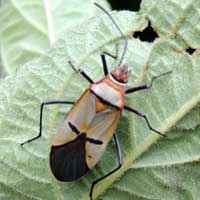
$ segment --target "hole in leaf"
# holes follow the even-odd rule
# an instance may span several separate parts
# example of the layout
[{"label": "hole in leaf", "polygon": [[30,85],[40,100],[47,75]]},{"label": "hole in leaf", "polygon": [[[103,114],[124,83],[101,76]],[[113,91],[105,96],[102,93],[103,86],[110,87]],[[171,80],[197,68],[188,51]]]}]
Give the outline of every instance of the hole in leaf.
[{"label": "hole in leaf", "polygon": [[128,0],[108,0],[108,1],[110,4],[113,10],[128,10],[135,11],[139,11],[141,2],[143,0],[136,0],[132,1]]},{"label": "hole in leaf", "polygon": [[153,29],[151,25],[151,23],[149,20],[148,24],[147,28],[146,28],[142,31],[136,31],[133,35],[134,38],[138,38],[142,41],[153,42],[156,38],[160,37],[158,35]]},{"label": "hole in leaf", "polygon": [[190,47],[189,46],[186,50],[187,53],[191,55],[195,52],[196,49]]}]

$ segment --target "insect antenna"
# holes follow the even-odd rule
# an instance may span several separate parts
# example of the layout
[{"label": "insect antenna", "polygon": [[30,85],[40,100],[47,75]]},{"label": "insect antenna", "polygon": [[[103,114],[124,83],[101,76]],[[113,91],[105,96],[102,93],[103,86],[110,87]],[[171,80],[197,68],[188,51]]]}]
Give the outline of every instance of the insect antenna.
[{"label": "insect antenna", "polygon": [[109,13],[107,10],[106,10],[101,6],[97,3],[95,2],[94,4],[104,12],[104,13],[108,15],[108,16],[111,20],[120,33],[122,37],[123,37],[125,41],[124,45],[124,49],[120,60],[119,64],[120,66],[124,58],[127,48],[128,44],[128,40],[126,36],[124,35],[119,27],[113,18]]}]

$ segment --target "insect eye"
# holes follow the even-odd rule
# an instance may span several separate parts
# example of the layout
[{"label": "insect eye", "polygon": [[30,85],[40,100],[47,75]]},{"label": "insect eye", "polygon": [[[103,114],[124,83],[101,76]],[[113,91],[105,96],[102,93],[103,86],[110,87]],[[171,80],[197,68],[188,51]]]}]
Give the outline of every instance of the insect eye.
[{"label": "insect eye", "polygon": [[121,68],[120,71],[122,74],[127,74],[127,68]]}]

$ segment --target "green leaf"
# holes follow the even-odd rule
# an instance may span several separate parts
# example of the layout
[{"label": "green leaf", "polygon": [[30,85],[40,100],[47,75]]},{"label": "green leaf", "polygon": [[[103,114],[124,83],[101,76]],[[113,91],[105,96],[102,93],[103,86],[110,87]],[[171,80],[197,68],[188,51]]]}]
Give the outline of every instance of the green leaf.
[{"label": "green leaf", "polygon": [[[140,200],[153,199],[198,199],[199,193],[198,170],[198,162],[200,155],[198,149],[199,139],[199,128],[200,76],[200,55],[198,50],[192,56],[186,53],[185,49],[188,45],[181,36],[173,37],[164,35],[152,43],[148,43],[132,38],[132,33],[136,31],[143,31],[148,23],[144,15],[128,12],[114,12],[113,15],[122,30],[129,38],[128,50],[125,59],[131,71],[128,87],[139,85],[143,83],[149,83],[152,77],[172,69],[173,73],[155,81],[152,88],[147,91],[142,91],[127,96],[126,103],[146,114],[154,128],[167,134],[168,138],[162,138],[158,135],[150,131],[143,120],[131,113],[124,112],[117,130],[124,157],[124,163],[121,169],[114,174],[98,184],[95,188],[94,193],[95,198],[104,199],[136,199]],[[40,107],[41,102],[53,99],[74,100],[78,99],[84,90],[88,87],[88,83],[79,75],[74,73],[67,63],[69,59],[79,68],[83,69],[95,80],[100,80],[103,76],[100,54],[104,50],[114,52],[116,43],[120,44],[119,52],[122,53],[123,41],[119,33],[106,15],[104,14],[87,20],[82,24],[69,28],[65,37],[57,42],[53,48],[46,52],[44,56],[25,65],[14,75],[9,76],[0,82],[0,166],[1,170],[0,177],[0,196],[4,199],[54,199],[75,199],[89,199],[89,190],[93,181],[109,172],[116,166],[117,158],[115,147],[112,140],[101,160],[93,170],[77,182],[67,183],[58,182],[53,176],[49,168],[48,159],[52,139],[56,132],[66,113],[70,110],[70,106],[55,106],[45,109],[44,116],[43,137],[21,148],[20,143],[38,134],[38,127]],[[108,58],[109,69],[111,70],[117,66],[118,62]],[[195,119],[195,123],[188,127],[191,118]]]},{"label": "green leaf", "polygon": [[112,188],[107,192],[105,194],[102,198],[98,199],[107,200],[112,200],[117,199],[130,200],[128,199],[140,200],[153,199],[151,200],[162,199],[178,200],[193,199],[198,199],[199,195],[199,189],[200,185],[199,178],[199,173],[200,167],[199,163],[194,162],[192,163],[187,163],[182,166],[180,165],[162,168],[134,169],[130,169],[123,178],[116,182]]},{"label": "green leaf", "polygon": [[[44,56],[23,66],[15,75],[8,76],[6,79],[1,81],[0,88],[0,96],[1,100],[0,113],[0,166],[3,172],[0,174],[1,186],[0,193],[6,200],[11,196],[17,199],[76,199],[83,198],[88,195],[90,184],[94,177],[100,175],[98,171],[98,167],[77,183],[68,183],[64,184],[57,182],[50,172],[48,164],[48,154],[50,147],[52,138],[55,133],[65,114],[71,108],[68,106],[53,106],[49,109],[45,109],[44,119],[43,136],[38,142],[26,145],[23,147],[19,146],[21,142],[33,136],[38,134],[39,109],[41,102],[52,99],[61,99],[76,100],[89,85],[80,75],[76,75],[67,63],[70,58],[76,66],[84,68],[90,76],[97,80],[103,76],[100,54],[103,50],[114,51],[116,42],[123,43],[120,35],[108,17],[104,15],[89,20],[82,24],[68,30],[67,37],[57,42],[54,48],[50,49]],[[126,34],[130,34],[133,30],[142,30],[147,24],[146,20],[133,13],[123,12],[114,17],[119,25]],[[130,47],[135,49],[139,48],[145,53],[138,56],[137,52],[133,52],[129,51],[127,55],[138,73],[131,77],[136,79],[140,71],[140,66],[145,64],[145,58],[148,54],[149,44],[144,44],[139,41],[134,42],[130,38]],[[110,70],[115,67],[118,62],[108,59]],[[102,165],[104,173],[110,168],[108,164]],[[124,117],[122,120],[127,124],[127,122]],[[123,46],[124,45],[120,45],[120,53]],[[111,166],[115,164],[110,160]],[[114,149],[110,148],[111,152]]]},{"label": "green leaf", "polygon": [[[58,1],[51,1],[47,0],[39,1],[13,0],[7,0],[2,2],[2,6],[0,8],[0,42],[1,40],[0,48],[2,64],[3,69],[2,70],[1,76],[16,72],[18,68],[28,61],[43,55],[46,49],[53,45],[56,40],[61,37],[66,28],[74,25],[81,22],[86,19],[96,14],[96,9],[93,5],[91,0],[80,1],[82,0],[66,1],[68,2],[62,0]],[[103,6],[108,7],[107,3],[103,0]]]},{"label": "green leaf", "polygon": [[200,17],[199,13],[200,1],[196,0],[188,0],[184,1],[180,0],[170,0],[166,1],[162,0],[161,1],[157,0],[143,0],[141,7],[141,13],[149,19],[152,23],[154,28],[160,36],[180,37],[190,46],[194,48],[198,48],[200,44],[200,32],[198,24]]}]

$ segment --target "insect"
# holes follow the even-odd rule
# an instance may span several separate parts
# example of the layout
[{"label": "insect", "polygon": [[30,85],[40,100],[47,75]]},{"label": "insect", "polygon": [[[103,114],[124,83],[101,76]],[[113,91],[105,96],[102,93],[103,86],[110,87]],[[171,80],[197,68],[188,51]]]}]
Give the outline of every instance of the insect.
[{"label": "insect", "polygon": [[93,199],[93,190],[95,185],[99,182],[115,172],[123,165],[123,157],[119,141],[116,130],[118,124],[123,110],[125,110],[133,113],[144,119],[147,125],[150,130],[163,136],[165,135],[152,127],[146,115],[129,106],[125,105],[125,96],[137,91],[150,89],[155,79],[168,74],[172,72],[170,71],[166,72],[152,78],[150,84],[146,84],[136,87],[126,89],[126,85],[128,81],[129,74],[128,65],[126,64],[122,64],[127,48],[128,40],[110,14],[98,4],[94,3],[98,7],[110,18],[114,25],[118,30],[125,42],[124,45],[124,49],[118,66],[113,72],[109,73],[106,60],[106,56],[109,56],[114,59],[118,59],[118,55],[113,55],[107,52],[103,52],[101,55],[103,69],[105,77],[99,81],[96,82],[91,79],[86,72],[80,69],[76,69],[70,60],[69,64],[75,72],[80,73],[90,84],[89,88],[87,89],[77,101],[53,101],[43,102],[41,105],[39,127],[39,135],[20,144],[22,145],[31,142],[41,137],[42,133],[42,128],[43,110],[45,106],[56,104],[69,104],[73,105],[72,108],[66,116],[63,122],[53,140],[50,153],[50,167],[56,179],[60,181],[73,181],[80,178],[95,166],[100,159],[112,137],[114,138],[118,156],[118,166],[114,169],[92,183],[89,196],[91,200]]}]

